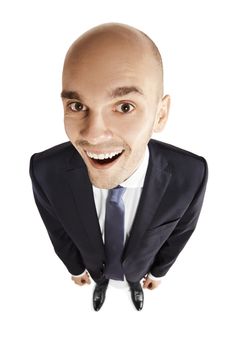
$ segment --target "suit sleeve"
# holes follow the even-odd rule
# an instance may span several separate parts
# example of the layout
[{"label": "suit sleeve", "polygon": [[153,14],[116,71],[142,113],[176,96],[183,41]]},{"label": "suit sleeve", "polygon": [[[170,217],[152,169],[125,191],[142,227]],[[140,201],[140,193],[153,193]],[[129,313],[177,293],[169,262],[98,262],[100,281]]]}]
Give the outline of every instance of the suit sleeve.
[{"label": "suit sleeve", "polygon": [[156,255],[152,265],[150,269],[150,273],[155,276],[160,277],[164,276],[168,271],[175,261],[189,239],[196,227],[203,203],[204,198],[205,194],[208,176],[208,166],[206,160],[201,156],[203,163],[203,173],[202,180],[200,185],[191,203],[180,220],[172,233],[162,246]]},{"label": "suit sleeve", "polygon": [[45,194],[39,184],[35,176],[33,165],[33,154],[30,159],[30,163],[29,172],[31,178],[33,194],[35,202],[41,217],[47,230],[50,239],[56,254],[63,262],[70,273],[76,275],[81,274],[85,269],[79,250],[65,231],[62,225],[59,221],[54,211]]}]

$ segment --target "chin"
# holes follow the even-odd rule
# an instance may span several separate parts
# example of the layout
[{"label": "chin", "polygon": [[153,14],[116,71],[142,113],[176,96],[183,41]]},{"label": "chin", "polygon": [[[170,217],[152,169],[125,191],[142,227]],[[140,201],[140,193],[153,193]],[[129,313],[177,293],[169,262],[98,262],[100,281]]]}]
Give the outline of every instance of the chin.
[{"label": "chin", "polygon": [[112,180],[107,178],[106,180],[102,178],[103,179],[95,180],[97,179],[93,180],[91,179],[92,184],[96,187],[98,188],[105,189],[110,189],[115,187],[122,182],[120,182],[120,181],[116,183],[117,182],[113,181]]},{"label": "chin", "polygon": [[111,189],[117,186],[125,180],[117,179],[119,180],[114,180],[112,176],[102,176],[98,178],[94,177],[89,174],[89,177],[92,184],[93,185],[98,188],[103,189]]},{"label": "chin", "polygon": [[92,181],[90,178],[92,185],[93,185],[98,188],[103,189],[111,189],[117,186],[117,184],[115,184],[107,182],[99,181]]}]

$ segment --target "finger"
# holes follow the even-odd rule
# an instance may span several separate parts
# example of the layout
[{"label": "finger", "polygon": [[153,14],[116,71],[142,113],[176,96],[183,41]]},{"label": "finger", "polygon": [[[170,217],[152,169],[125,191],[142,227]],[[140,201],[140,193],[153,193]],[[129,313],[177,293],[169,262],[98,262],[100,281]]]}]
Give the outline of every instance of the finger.
[{"label": "finger", "polygon": [[151,289],[149,290],[154,289],[154,285],[152,281],[148,279],[148,281],[147,279],[144,285],[144,288]]},{"label": "finger", "polygon": [[75,283],[76,284],[80,286],[82,285],[82,283],[78,281],[74,281]]},{"label": "finger", "polygon": [[71,279],[76,283],[80,283],[80,279],[76,277],[72,277]]},{"label": "finger", "polygon": [[153,283],[152,282],[148,283],[147,289],[148,288],[149,289],[153,289]]},{"label": "finger", "polygon": [[84,280],[85,282],[82,284],[90,284],[91,282],[90,278],[89,277],[85,277]]},{"label": "finger", "polygon": [[144,282],[143,288],[148,288],[148,281],[147,280],[145,281]]}]

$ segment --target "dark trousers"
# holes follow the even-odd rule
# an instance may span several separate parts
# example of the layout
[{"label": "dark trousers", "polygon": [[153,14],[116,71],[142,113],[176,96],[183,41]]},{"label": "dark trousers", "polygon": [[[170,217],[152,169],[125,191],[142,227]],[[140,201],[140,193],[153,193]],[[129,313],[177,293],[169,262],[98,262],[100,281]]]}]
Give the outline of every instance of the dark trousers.
[{"label": "dark trousers", "polygon": [[[96,279],[95,280],[96,284],[107,284],[109,282],[109,278],[108,280],[103,274],[101,277],[102,278]],[[132,287],[137,287],[140,282],[141,281],[136,282],[132,282],[128,280],[127,279],[128,284]]]}]

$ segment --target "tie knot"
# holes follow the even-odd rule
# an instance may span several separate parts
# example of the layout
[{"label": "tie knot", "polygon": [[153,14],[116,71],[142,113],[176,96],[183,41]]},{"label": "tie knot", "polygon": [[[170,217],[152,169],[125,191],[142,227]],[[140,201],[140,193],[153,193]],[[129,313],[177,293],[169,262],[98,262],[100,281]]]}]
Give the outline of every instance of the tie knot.
[{"label": "tie knot", "polygon": [[123,187],[119,185],[117,186],[116,187],[109,190],[108,197],[110,201],[118,203],[126,190],[126,187]]}]

